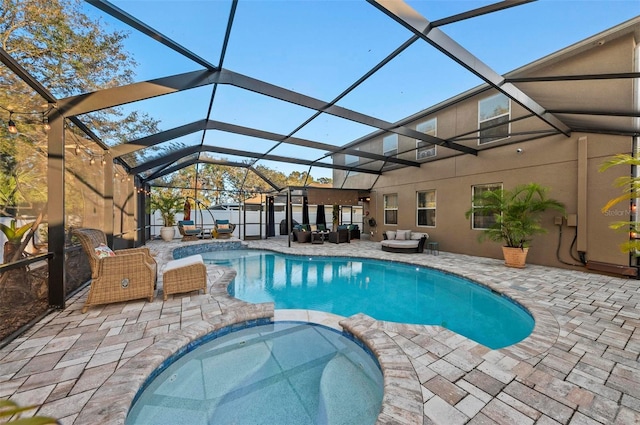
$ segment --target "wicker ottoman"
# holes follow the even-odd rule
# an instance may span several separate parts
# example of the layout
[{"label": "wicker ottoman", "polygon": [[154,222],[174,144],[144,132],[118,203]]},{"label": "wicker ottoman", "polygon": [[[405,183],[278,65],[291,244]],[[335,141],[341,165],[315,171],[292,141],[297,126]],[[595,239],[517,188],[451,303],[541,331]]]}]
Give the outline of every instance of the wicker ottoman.
[{"label": "wicker ottoman", "polygon": [[163,271],[163,299],[166,301],[169,294],[185,293],[202,289],[206,294],[207,284],[207,275],[206,268],[201,255],[198,254],[167,262]]}]

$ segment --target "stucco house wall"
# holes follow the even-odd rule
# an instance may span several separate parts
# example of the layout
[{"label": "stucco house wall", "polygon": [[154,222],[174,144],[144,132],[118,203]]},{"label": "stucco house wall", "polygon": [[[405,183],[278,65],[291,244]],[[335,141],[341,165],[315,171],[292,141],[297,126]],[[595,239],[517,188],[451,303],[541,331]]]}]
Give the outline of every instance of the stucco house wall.
[{"label": "stucco house wall", "polygon": [[[601,126],[611,128],[611,134],[599,134],[574,131],[570,135],[548,133],[551,128],[539,118],[528,118],[529,112],[512,100],[510,132],[516,136],[480,145],[477,138],[479,100],[499,93],[493,88],[478,88],[470,95],[429,109],[417,120],[401,123],[411,128],[428,119],[437,118],[437,137],[448,140],[457,137],[456,142],[479,150],[476,156],[437,145],[437,156],[421,160],[420,167],[400,167],[387,163],[381,176],[361,173],[351,176],[340,170],[334,171],[334,181],[346,187],[371,189],[371,201],[364,207],[379,224],[373,230],[373,240],[382,240],[382,232],[391,229],[411,229],[429,232],[430,240],[439,242],[441,250],[478,256],[502,258],[500,243],[478,242],[479,230],[474,230],[464,214],[471,206],[472,186],[499,182],[507,190],[519,184],[534,182],[550,188],[550,196],[565,203],[568,215],[578,214],[578,227],[569,226],[565,218],[561,227],[556,224],[557,211],[545,213],[543,223],[549,233],[535,237],[528,258],[529,263],[571,268],[581,267],[575,248],[582,248],[586,260],[624,266],[632,264],[629,255],[620,251],[619,246],[629,239],[629,233],[612,231],[608,226],[615,221],[629,221],[631,217],[629,205],[618,205],[608,213],[601,210],[607,201],[620,195],[622,190],[612,184],[617,177],[630,175],[630,168],[616,167],[603,172],[598,171],[604,161],[619,153],[633,153],[634,137],[615,135],[616,127],[629,117],[609,118]],[[633,35],[624,33],[618,38],[567,49],[508,74],[514,77],[526,77],[631,72],[635,70],[634,62],[636,45]],[[544,107],[547,100],[580,99],[586,105],[597,104],[599,97],[612,94],[609,87],[596,80],[565,81],[550,83],[523,82],[514,84]],[[436,190],[436,225],[432,227],[417,227],[417,191]],[[384,194],[398,194],[398,225],[384,225]],[[634,102],[633,78],[616,85],[615,101],[628,109]],[[398,136],[398,158],[416,161],[416,139]],[[358,145],[360,149],[382,154],[382,140],[385,134],[379,132],[364,138]],[[566,114],[557,116],[575,129],[585,116]],[[580,145],[586,150],[586,161],[580,161]],[[579,209],[579,196],[585,197],[586,209]],[[345,160],[338,155],[333,160],[339,163]],[[605,118],[594,115],[588,119],[601,120]]]}]

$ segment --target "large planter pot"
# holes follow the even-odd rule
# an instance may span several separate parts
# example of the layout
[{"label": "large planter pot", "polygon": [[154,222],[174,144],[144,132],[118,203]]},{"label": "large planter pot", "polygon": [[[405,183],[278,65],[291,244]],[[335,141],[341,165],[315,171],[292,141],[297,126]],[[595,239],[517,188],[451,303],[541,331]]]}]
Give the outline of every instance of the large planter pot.
[{"label": "large planter pot", "polygon": [[510,247],[502,246],[503,256],[505,261],[505,265],[509,267],[520,268],[524,268],[526,264],[526,259],[529,248],[524,248]]},{"label": "large planter pot", "polygon": [[175,228],[171,226],[171,227],[166,226],[168,227],[161,227],[160,232],[161,238],[165,241],[172,241],[175,235]]}]

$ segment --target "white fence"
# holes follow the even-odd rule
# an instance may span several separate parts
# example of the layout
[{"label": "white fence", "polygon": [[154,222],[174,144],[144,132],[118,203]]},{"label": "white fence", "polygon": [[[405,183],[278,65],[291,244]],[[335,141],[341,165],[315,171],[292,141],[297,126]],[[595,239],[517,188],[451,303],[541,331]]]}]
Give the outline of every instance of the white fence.
[{"label": "white fence", "polygon": [[[246,211],[236,205],[229,205],[222,207],[216,207],[208,209],[192,209],[190,219],[194,221],[196,226],[208,230],[213,229],[215,220],[228,220],[236,225],[233,236],[240,239],[261,237],[265,238],[267,233],[266,224],[266,211],[259,211],[260,205],[248,205]],[[361,224],[363,217],[362,207],[358,206],[343,207],[340,224]],[[281,235],[280,224],[286,218],[286,212],[283,204],[276,204],[274,213],[275,219],[275,236]],[[151,233],[152,237],[159,236],[163,222],[157,210],[151,217]],[[294,222],[302,223],[302,205],[293,205],[292,214]],[[309,205],[309,223],[316,223],[317,211],[317,206]],[[327,227],[331,229],[332,206],[325,206],[325,215]],[[176,214],[176,221],[183,220],[183,214]],[[176,238],[181,237],[177,231],[176,226]],[[246,215],[246,226],[244,221]]]}]

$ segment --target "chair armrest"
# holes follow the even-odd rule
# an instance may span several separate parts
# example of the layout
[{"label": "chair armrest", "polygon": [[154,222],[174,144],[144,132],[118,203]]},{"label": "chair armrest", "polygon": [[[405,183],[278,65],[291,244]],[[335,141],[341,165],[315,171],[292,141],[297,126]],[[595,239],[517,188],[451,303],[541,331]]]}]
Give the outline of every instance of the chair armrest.
[{"label": "chair armrest", "polygon": [[150,251],[148,247],[139,247],[137,248],[129,248],[125,249],[115,250],[116,256],[121,255],[126,255],[130,253],[143,253],[149,256],[151,256]]},{"label": "chair armrest", "polygon": [[418,252],[423,252],[425,244],[426,244],[427,237],[425,234],[419,241],[418,248]]}]

